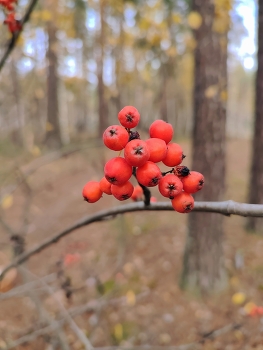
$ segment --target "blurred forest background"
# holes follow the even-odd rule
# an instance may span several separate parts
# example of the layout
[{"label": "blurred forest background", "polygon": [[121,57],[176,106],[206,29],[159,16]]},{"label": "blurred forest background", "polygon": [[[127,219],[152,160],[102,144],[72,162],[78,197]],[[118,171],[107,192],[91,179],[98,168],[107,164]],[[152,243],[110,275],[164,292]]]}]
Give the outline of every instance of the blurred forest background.
[{"label": "blurred forest background", "polygon": [[[198,24],[199,19],[191,15],[188,1],[172,1],[167,0],[131,1],[60,1],[40,2],[33,14],[21,37],[11,60],[1,73],[1,130],[1,140],[9,140],[31,152],[45,143],[47,133],[53,129],[57,129],[59,143],[68,144],[81,137],[84,132],[96,136],[110,123],[115,123],[117,112],[125,105],[135,105],[142,115],[142,127],[146,127],[158,117],[173,123],[177,137],[189,137],[192,125],[193,51],[196,44],[191,32]],[[252,44],[242,52],[248,32],[241,15],[242,1],[236,1],[231,5],[229,0],[229,9],[232,23],[229,35],[229,56],[228,60],[229,74],[228,109],[228,137],[251,137],[253,105],[253,70],[251,64],[254,52],[250,52]],[[2,54],[9,34],[5,26],[1,26],[0,46]],[[206,93],[212,98],[217,92],[216,86]],[[244,1],[245,7],[254,6],[253,1]],[[20,1],[21,13],[27,1]],[[52,54],[52,65],[47,63]],[[59,121],[58,126],[55,120],[56,116]]]},{"label": "blurred forest background", "polygon": [[[101,136],[106,126],[117,123],[117,113],[124,105],[133,105],[141,112],[140,133],[146,136],[151,122],[158,118],[171,122],[175,131],[174,140],[182,145],[187,158],[183,163],[191,167],[194,117],[194,71],[198,33],[203,19],[189,0],[39,0],[11,55],[0,72],[0,270],[16,256],[70,225],[81,217],[117,205],[109,195],[93,205],[84,204],[80,192],[88,180],[101,180],[105,161],[113,154],[101,146]],[[214,278],[223,264],[228,283],[224,290],[216,293],[189,293],[180,289],[186,258],[188,216],[175,213],[128,214],[80,229],[32,258],[21,266],[11,270],[0,284],[0,349],[35,349],[39,350],[64,349],[142,349],[148,348],[177,350],[196,349],[212,350],[263,349],[263,293],[263,276],[262,235],[248,235],[245,229],[246,220],[241,217],[226,218],[221,226],[210,221],[211,230],[203,235],[210,242],[198,251],[199,257],[192,271],[206,277],[207,268]],[[257,2],[253,0],[214,0],[214,35],[221,38],[222,51],[227,48],[228,88],[209,83],[203,92],[208,105],[218,100],[226,110],[226,159],[218,160],[226,164],[226,192],[220,193],[221,182],[208,181],[204,193],[211,192],[212,200],[230,199],[242,202],[248,201],[255,104]],[[0,25],[0,58],[4,55],[10,35],[5,25]],[[22,17],[30,1],[19,0],[16,13]],[[212,190],[219,187],[219,195],[213,198]],[[6,16],[0,10],[0,23]],[[160,199],[158,192],[153,189],[153,195]],[[197,252],[189,252],[190,260]],[[216,280],[212,278],[213,288]]]}]

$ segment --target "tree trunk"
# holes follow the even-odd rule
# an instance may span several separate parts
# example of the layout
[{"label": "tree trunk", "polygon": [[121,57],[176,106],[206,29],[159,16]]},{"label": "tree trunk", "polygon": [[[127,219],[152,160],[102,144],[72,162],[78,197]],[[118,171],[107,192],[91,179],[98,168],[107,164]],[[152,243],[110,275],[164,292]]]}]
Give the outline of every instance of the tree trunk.
[{"label": "tree trunk", "polygon": [[[214,201],[219,201],[223,199],[225,184],[225,146],[226,112],[225,100],[227,83],[227,28],[220,32],[215,25],[215,9],[214,1],[209,0],[193,0],[193,11],[197,11],[202,17],[202,24],[195,32],[196,45],[195,54],[194,112],[193,149],[192,169],[203,173],[205,177],[205,187],[195,196],[195,200]],[[182,287],[203,293],[210,292],[224,288],[226,281],[223,260],[223,216],[218,214],[208,214],[190,213],[189,218],[189,229],[185,252],[182,279]],[[224,11],[227,21],[228,19],[228,10]]]},{"label": "tree trunk", "polygon": [[47,58],[47,118],[46,143],[49,148],[59,148],[62,144],[60,126],[59,119],[58,96],[58,78],[57,71],[58,65],[57,50],[56,25],[52,22],[48,22],[47,26],[48,38],[48,48],[46,56]]},{"label": "tree trunk", "polygon": [[[256,75],[256,82],[255,87],[256,91],[255,98],[255,112],[254,135],[252,150],[252,160],[250,176],[249,199],[249,203],[259,204],[263,204],[263,160],[262,156],[263,144],[263,103],[262,105],[263,97],[263,38],[262,34],[263,28],[263,0],[258,0],[258,51],[257,55],[258,63],[258,67]],[[262,218],[254,218],[250,217],[247,222],[247,228],[251,231],[257,232],[263,234],[263,222]]]},{"label": "tree trunk", "polygon": [[21,104],[20,85],[19,79],[16,66],[16,63],[13,58],[11,61],[11,76],[13,87],[13,94],[15,102],[16,110],[16,120],[17,122],[14,129],[13,130],[11,136],[13,142],[19,146],[24,147],[24,137],[23,133],[24,131],[23,129],[24,127],[23,112]]},{"label": "tree trunk", "polygon": [[160,71],[161,75],[160,82],[161,80],[160,91],[160,115],[161,119],[167,122],[168,122],[168,118],[167,113],[168,115],[167,106],[167,72],[168,68],[166,64],[163,64],[161,67]]},{"label": "tree trunk", "polygon": [[104,6],[105,0],[100,0],[99,7],[100,5],[100,12],[101,26],[99,42],[100,48],[100,53],[97,62],[97,66],[98,88],[98,102],[99,124],[99,136],[100,138],[108,125],[108,110],[105,95],[105,88],[103,79],[104,57],[104,51],[105,31],[104,10]]}]

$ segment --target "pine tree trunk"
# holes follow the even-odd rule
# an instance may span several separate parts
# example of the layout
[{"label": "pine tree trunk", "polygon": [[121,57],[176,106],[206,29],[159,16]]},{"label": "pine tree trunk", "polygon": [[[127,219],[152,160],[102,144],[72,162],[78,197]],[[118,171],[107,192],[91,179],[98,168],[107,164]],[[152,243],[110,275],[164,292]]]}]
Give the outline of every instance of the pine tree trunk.
[{"label": "pine tree trunk", "polygon": [[[219,201],[223,199],[225,184],[225,144],[226,112],[225,100],[227,81],[227,29],[221,34],[214,28],[215,6],[211,0],[193,0],[193,10],[198,12],[202,17],[202,24],[195,32],[196,45],[195,54],[194,112],[193,147],[193,154],[192,169],[203,173],[205,177],[205,185],[202,191],[195,195],[195,200],[214,201]],[[189,229],[184,258],[184,264],[182,278],[182,287],[192,290],[205,293],[224,288],[226,281],[223,260],[223,216],[218,214],[198,213],[190,213],[189,218]]]},{"label": "pine tree trunk", "polygon": [[99,124],[99,136],[100,138],[108,125],[108,107],[106,102],[105,93],[105,88],[103,79],[104,59],[104,50],[105,32],[104,9],[104,4],[105,0],[100,0],[100,10],[101,26],[99,42],[100,48],[100,52],[97,63],[98,90],[98,102]]},{"label": "pine tree trunk", "polygon": [[59,148],[62,144],[60,127],[59,118],[58,95],[58,75],[57,71],[58,65],[57,50],[56,25],[52,22],[48,22],[47,28],[48,38],[48,48],[46,56],[47,60],[47,122],[46,139],[46,143],[49,148]]},{"label": "pine tree trunk", "polygon": [[[249,203],[259,204],[263,204],[263,159],[262,155],[263,147],[263,78],[263,38],[262,34],[263,28],[263,0],[258,0],[258,51],[257,55],[258,63],[258,67],[256,75],[256,84],[255,88],[256,92],[255,97],[255,113],[254,136],[252,150],[252,160],[250,177],[249,198]],[[263,234],[263,220],[260,218],[254,218],[250,217],[247,222],[247,228],[251,231],[257,232]]]}]

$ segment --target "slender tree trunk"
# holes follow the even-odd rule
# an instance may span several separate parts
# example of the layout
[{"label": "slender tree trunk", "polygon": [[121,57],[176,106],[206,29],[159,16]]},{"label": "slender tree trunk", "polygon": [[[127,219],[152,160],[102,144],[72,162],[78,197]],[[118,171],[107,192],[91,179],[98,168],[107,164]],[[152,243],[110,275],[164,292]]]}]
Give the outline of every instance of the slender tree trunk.
[{"label": "slender tree trunk", "polygon": [[[250,177],[249,198],[249,203],[262,204],[263,202],[263,160],[262,156],[263,146],[263,77],[263,38],[262,34],[263,28],[263,0],[258,0],[258,51],[257,55],[258,63],[258,67],[256,75],[256,84],[255,88],[256,92],[255,99],[255,112],[254,135],[252,150],[252,160]],[[247,228],[251,231],[255,231],[259,233],[263,234],[263,220],[259,218],[254,218],[250,217],[247,222]]]},{"label": "slender tree trunk", "polygon": [[108,125],[108,109],[106,100],[105,95],[105,88],[103,79],[104,57],[104,52],[105,32],[104,9],[105,4],[105,0],[100,0],[99,7],[100,5],[100,12],[101,26],[99,42],[100,48],[100,52],[97,63],[98,90],[98,102],[99,124],[99,136],[101,136]]},{"label": "slender tree trunk", "polygon": [[51,21],[47,23],[48,43],[48,48],[46,56],[47,58],[47,122],[46,143],[49,148],[59,148],[62,144],[60,127],[59,118],[58,95],[58,75],[57,70],[58,66],[57,49],[57,41],[56,34],[57,30],[55,24]]},{"label": "slender tree trunk", "polygon": [[18,145],[23,147],[24,145],[24,139],[23,130],[24,126],[23,117],[23,112],[21,104],[20,91],[20,84],[18,76],[17,70],[14,59],[12,59],[11,64],[11,76],[13,87],[13,94],[15,102],[16,110],[16,118],[17,122],[15,128],[12,133],[12,139],[14,143]]},{"label": "slender tree trunk", "polygon": [[[205,177],[205,188],[195,196],[195,200],[218,201],[223,199],[225,184],[225,144],[226,110],[224,98],[226,94],[227,76],[227,29],[222,33],[217,32],[214,26],[215,22],[215,6],[212,0],[193,0],[193,10],[198,12],[202,17],[202,25],[195,32],[196,45],[195,56],[194,110],[193,149],[192,169],[203,173]],[[223,260],[223,216],[216,214],[206,214],[190,213],[189,218],[189,229],[184,258],[184,264],[182,278],[182,287],[205,293],[224,288],[226,281]]]},{"label": "slender tree trunk", "polygon": [[164,63],[161,67],[160,71],[161,75],[160,82],[161,80],[160,93],[160,113],[161,119],[167,122],[168,122],[168,118],[167,113],[168,113],[167,108],[167,72],[168,68]]}]

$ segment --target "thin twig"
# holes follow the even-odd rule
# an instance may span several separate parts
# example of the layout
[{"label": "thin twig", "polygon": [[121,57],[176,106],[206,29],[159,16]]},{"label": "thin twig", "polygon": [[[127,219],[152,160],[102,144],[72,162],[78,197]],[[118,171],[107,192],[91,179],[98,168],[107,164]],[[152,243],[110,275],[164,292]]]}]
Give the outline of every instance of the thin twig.
[{"label": "thin twig", "polygon": [[[53,323],[53,320],[47,311],[44,307],[43,304],[34,290],[29,290],[28,295],[34,303],[36,308],[38,312],[40,321],[41,321],[50,325],[50,327]],[[59,343],[61,347],[62,350],[70,350],[69,344],[68,344],[67,340],[66,335],[62,327],[59,327],[57,332],[58,333],[54,334],[54,338],[53,340]],[[28,271],[25,267],[19,266],[19,271],[22,276],[23,280],[27,280],[28,276]]]},{"label": "thin twig", "polygon": [[3,56],[0,61],[0,72],[4,66],[6,61],[14,48],[19,37],[23,29],[24,25],[30,18],[32,12],[37,3],[38,0],[32,0],[29,5],[25,13],[25,14],[20,23],[21,25],[20,29],[15,33],[13,35],[11,39]]},{"label": "thin twig", "polygon": [[58,299],[54,293],[54,290],[42,279],[40,279],[34,274],[31,271],[27,270],[27,272],[41,283],[56,302],[60,309],[63,316],[81,342],[85,347],[86,350],[91,350],[94,348],[93,347],[89,340],[83,332],[77,325],[75,321],[72,318],[69,313],[61,302],[59,298]]},{"label": "thin twig", "polygon": [[[92,223],[101,221],[109,217],[114,217],[117,215],[130,212],[145,211],[174,211],[170,202],[151,203],[149,206],[145,206],[144,202],[137,202],[125,205],[124,205],[101,211],[89,216],[86,216],[72,225],[29,250],[23,253],[13,260],[14,261],[7,266],[5,268],[0,275],[0,281],[6,272],[12,268],[19,265],[30,258],[32,256],[40,252],[54,243],[56,243],[65,236],[74,231],[84,226],[86,226]],[[216,202],[195,202],[195,206],[193,210],[198,212],[217,213],[228,216],[232,215],[260,217],[263,217],[263,205],[253,204],[239,203],[229,200],[230,201]]]},{"label": "thin twig", "polygon": [[[24,284],[15,288],[14,288],[8,292],[4,293],[0,293],[0,301],[5,300],[9,298],[20,296],[21,296],[31,290],[35,290],[37,287],[37,290],[39,290],[38,286],[39,286],[40,281],[33,281]],[[57,278],[57,275],[54,273],[51,274],[46,276],[41,279],[45,281],[45,283],[50,283],[54,282]],[[41,289],[43,289],[42,286]]]},{"label": "thin twig", "polygon": [[[116,306],[117,305],[122,306],[127,305],[127,297],[121,297],[110,300],[104,300],[100,301],[98,300],[93,302],[89,302],[86,304],[78,306],[68,310],[68,312],[71,317],[75,317],[82,314],[86,312],[93,312],[101,309],[108,306],[108,305],[112,305]],[[56,331],[60,328],[66,323],[66,319],[63,316],[61,319],[54,321],[50,325],[37,330],[29,334],[27,334],[9,344],[4,350],[8,350],[16,348],[22,344],[34,341],[37,337],[45,335]],[[136,296],[136,301],[140,300],[149,294],[149,292],[144,292]]]}]

